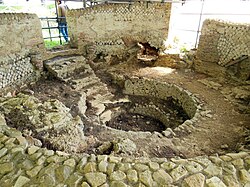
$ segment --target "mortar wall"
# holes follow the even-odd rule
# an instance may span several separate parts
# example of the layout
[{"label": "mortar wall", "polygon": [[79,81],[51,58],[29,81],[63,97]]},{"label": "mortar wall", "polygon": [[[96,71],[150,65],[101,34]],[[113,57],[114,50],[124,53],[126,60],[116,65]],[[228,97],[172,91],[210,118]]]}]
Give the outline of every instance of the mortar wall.
[{"label": "mortar wall", "polygon": [[167,39],[169,26],[169,22],[171,7],[171,3],[135,3],[133,4],[104,4],[95,6],[91,8],[74,10],[70,10],[67,16],[71,46],[82,48],[92,46],[92,52],[96,54],[100,53],[109,54],[114,54],[118,55],[124,53],[124,49],[128,48],[138,42],[148,42],[150,45],[163,50],[163,42]]},{"label": "mortar wall", "polygon": [[233,23],[216,20],[211,20],[209,19],[204,21],[202,28],[199,44],[197,51],[198,60],[196,64],[196,69],[205,73],[215,76],[224,75],[224,76],[228,75],[233,76],[241,80],[248,80],[250,77],[250,72],[249,74],[250,66],[249,60],[250,54],[250,24],[243,24]]},{"label": "mortar wall", "polygon": [[206,20],[203,24],[200,40],[198,48],[197,54],[200,60],[205,61],[217,63],[222,66],[226,66],[230,61],[235,60],[239,58],[244,55],[250,56],[250,24],[240,24],[214,20]]},{"label": "mortar wall", "polygon": [[0,91],[7,87],[12,87],[15,85],[19,85],[23,83],[36,77],[34,63],[39,66],[40,65],[35,63],[41,63],[42,54],[45,50],[40,22],[39,18],[34,14],[12,13],[2,13],[0,16],[0,74]]}]

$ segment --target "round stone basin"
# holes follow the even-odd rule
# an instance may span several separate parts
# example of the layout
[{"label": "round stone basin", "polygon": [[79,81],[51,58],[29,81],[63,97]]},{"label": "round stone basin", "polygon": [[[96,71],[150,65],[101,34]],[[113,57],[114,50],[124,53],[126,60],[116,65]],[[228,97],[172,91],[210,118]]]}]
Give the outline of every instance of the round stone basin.
[{"label": "round stone basin", "polygon": [[189,92],[178,86],[177,85],[143,78],[133,77],[124,81],[124,92],[128,97],[130,102],[124,103],[123,110],[120,115],[115,115],[107,124],[107,126],[113,128],[121,130],[129,131],[137,131],[162,132],[169,128],[174,129],[179,126],[184,124],[187,119],[189,124],[190,123],[198,110],[197,111],[198,102],[196,98]]}]

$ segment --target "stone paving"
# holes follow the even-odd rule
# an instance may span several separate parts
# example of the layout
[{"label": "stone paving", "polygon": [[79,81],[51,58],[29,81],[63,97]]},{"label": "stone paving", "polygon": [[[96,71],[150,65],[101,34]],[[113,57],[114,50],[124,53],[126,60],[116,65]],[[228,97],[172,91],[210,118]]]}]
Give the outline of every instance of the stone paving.
[{"label": "stone paving", "polygon": [[141,158],[117,157],[110,155],[70,155],[63,152],[50,150],[31,145],[28,140],[24,138],[20,132],[7,126],[3,116],[1,116],[0,125],[0,183],[2,187],[13,186],[17,187],[26,186],[47,186],[70,186],[95,187],[100,186],[104,187],[108,186],[115,187],[136,186],[140,187],[147,186],[169,186],[200,187],[204,186],[213,187],[224,187],[228,186],[237,187],[250,185],[250,157],[249,152],[231,153],[220,156],[216,155],[212,156],[201,156],[187,159],[175,158],[170,159],[160,158]]}]

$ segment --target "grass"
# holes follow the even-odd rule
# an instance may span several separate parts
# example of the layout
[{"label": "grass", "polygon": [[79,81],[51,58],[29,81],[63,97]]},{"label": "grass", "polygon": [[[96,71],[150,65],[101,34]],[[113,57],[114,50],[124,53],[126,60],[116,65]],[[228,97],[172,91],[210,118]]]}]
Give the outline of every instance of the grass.
[{"label": "grass", "polygon": [[7,11],[9,9],[16,10],[20,10],[24,7],[20,6],[9,6],[1,5],[0,3],[0,11],[4,11],[7,7]]},{"label": "grass", "polygon": [[51,4],[47,5],[48,10],[49,9],[51,9],[55,8],[55,4]]},{"label": "grass", "polygon": [[[60,41],[54,41],[46,40],[44,41],[45,43],[45,47],[48,49],[50,49],[54,47],[62,45],[60,43]],[[64,42],[61,43],[64,44]]]}]

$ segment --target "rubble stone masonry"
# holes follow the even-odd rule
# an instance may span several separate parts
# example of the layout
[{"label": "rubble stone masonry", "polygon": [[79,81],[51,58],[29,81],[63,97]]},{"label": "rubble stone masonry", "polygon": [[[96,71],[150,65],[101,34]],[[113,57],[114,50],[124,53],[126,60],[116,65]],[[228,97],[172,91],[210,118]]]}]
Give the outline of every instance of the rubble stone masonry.
[{"label": "rubble stone masonry", "polygon": [[90,53],[90,48],[92,53],[99,54],[99,53],[106,54],[112,54],[119,55],[125,52],[130,46],[139,42],[147,42],[151,45],[159,49],[163,49],[163,43],[166,39],[168,35],[170,13],[171,9],[171,3],[135,3],[133,4],[104,4],[95,6],[91,8],[74,10],[70,10],[67,16],[68,24],[70,35],[71,43],[73,46],[89,50],[87,53]]},{"label": "rubble stone masonry", "polygon": [[[201,33],[197,54],[198,59],[202,61],[202,64],[199,65],[206,69],[210,66],[205,64],[214,63],[209,65],[213,67],[225,72],[226,73],[232,71],[232,67],[236,64],[241,68],[234,70],[234,74],[238,75],[238,78],[244,79],[248,79],[249,77],[250,63],[249,59],[250,53],[250,24],[234,23],[217,20],[208,19],[204,21]],[[198,70],[202,69],[198,64]],[[217,63],[220,66],[216,66]]]},{"label": "rubble stone masonry", "polygon": [[33,61],[38,67],[42,60],[40,60],[42,51],[45,49],[42,34],[41,27],[39,18],[34,14],[22,14],[24,13],[16,14],[8,13],[0,14],[0,71],[0,89],[10,86],[17,85],[21,83],[26,81],[33,76],[34,78],[35,66],[30,62]]}]

